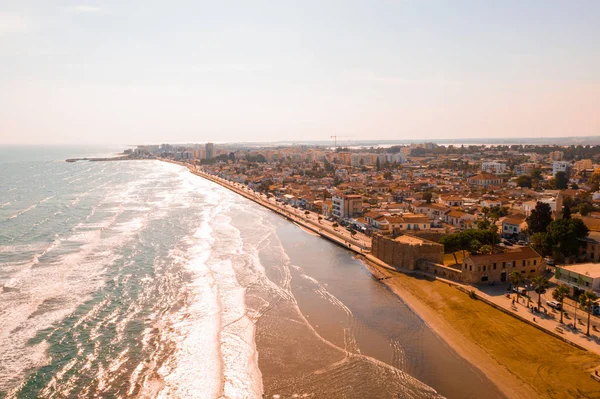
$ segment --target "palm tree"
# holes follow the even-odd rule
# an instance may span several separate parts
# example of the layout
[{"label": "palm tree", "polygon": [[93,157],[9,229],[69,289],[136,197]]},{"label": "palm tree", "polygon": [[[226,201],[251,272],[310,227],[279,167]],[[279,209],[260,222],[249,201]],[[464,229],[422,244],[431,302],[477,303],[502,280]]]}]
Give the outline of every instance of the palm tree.
[{"label": "palm tree", "polygon": [[548,280],[547,280],[542,276],[535,276],[531,281],[531,285],[535,287],[535,292],[537,292],[538,296],[538,310],[542,305],[542,295],[545,291],[546,293],[546,288],[548,288]]},{"label": "palm tree", "polygon": [[552,294],[553,298],[561,304],[560,315],[560,322],[562,325],[563,321],[563,306],[564,298],[569,294],[570,290],[566,285],[558,285],[560,286],[556,287]]},{"label": "palm tree", "polygon": [[580,295],[579,300],[582,307],[586,310],[588,314],[587,327],[587,331],[586,335],[590,336],[590,321],[592,306],[599,298],[594,292],[590,291],[586,291]]},{"label": "palm tree", "polygon": [[524,278],[521,273],[517,271],[513,271],[510,275],[510,280],[514,287],[515,286],[516,286],[517,298],[517,302],[519,301],[520,295],[518,287],[524,282]]}]

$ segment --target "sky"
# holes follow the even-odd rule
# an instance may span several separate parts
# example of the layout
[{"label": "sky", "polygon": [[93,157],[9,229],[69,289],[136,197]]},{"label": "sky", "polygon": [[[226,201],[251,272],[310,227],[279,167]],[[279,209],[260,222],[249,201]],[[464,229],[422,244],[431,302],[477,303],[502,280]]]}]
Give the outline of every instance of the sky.
[{"label": "sky", "polygon": [[506,138],[584,136],[600,136],[600,0],[358,0],[116,1],[1,0],[0,5],[0,144],[147,144],[167,142],[329,140],[331,135],[345,136],[347,140],[375,139]]}]

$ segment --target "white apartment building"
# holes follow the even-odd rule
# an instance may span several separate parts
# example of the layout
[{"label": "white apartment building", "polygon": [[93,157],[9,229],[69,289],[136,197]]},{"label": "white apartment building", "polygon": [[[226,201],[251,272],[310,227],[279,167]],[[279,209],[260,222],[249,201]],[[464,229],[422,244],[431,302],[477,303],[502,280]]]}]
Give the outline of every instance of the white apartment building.
[{"label": "white apartment building", "polygon": [[506,164],[495,161],[491,162],[483,162],[482,164],[482,168],[481,168],[483,172],[491,173],[496,175],[505,173],[506,168]]},{"label": "white apartment building", "polygon": [[568,175],[570,168],[571,164],[569,162],[565,161],[554,161],[553,164],[553,168],[552,173],[555,177],[557,173],[561,171],[567,173]]},{"label": "white apartment building", "polygon": [[378,157],[380,163],[388,162],[391,164],[395,163],[400,164],[405,163],[407,160],[405,154],[398,152],[400,153],[387,153],[379,154]]}]

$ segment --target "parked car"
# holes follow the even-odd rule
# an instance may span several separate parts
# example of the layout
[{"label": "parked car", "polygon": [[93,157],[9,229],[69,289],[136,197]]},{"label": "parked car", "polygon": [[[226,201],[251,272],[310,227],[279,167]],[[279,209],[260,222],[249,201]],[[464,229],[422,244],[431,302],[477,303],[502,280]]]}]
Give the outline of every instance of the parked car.
[{"label": "parked car", "polygon": [[528,244],[523,240],[519,240],[517,243],[517,244],[523,246]]},{"label": "parked car", "polygon": [[546,302],[547,305],[557,310],[561,310],[562,306],[560,302],[552,300]]},{"label": "parked car", "polygon": [[527,290],[523,287],[518,287],[518,290],[517,287],[514,287],[512,288],[513,292],[517,292],[522,295],[527,295]]},{"label": "parked car", "polygon": [[544,258],[544,259],[547,265],[552,266],[556,265],[555,264],[554,259],[550,257],[548,257]]}]

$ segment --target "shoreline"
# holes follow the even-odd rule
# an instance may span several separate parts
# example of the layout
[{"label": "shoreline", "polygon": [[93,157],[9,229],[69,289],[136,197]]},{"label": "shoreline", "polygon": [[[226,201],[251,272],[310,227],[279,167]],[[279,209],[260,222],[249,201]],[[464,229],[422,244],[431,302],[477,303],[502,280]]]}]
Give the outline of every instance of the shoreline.
[{"label": "shoreline", "polygon": [[392,273],[402,273],[397,271],[391,273],[366,259],[362,259],[366,268],[376,279],[391,291],[405,304],[447,345],[460,357],[466,361],[469,365],[476,368],[484,374],[506,397],[511,398],[538,397],[537,393],[512,373],[504,366],[500,364],[475,343],[470,341],[463,335],[444,320],[431,308],[397,282],[396,277]]},{"label": "shoreline", "polygon": [[438,316],[435,311],[407,290],[396,283],[394,274],[405,274],[375,258],[370,254],[345,245],[339,238],[327,234],[321,231],[317,231],[301,218],[292,218],[281,209],[265,202],[262,197],[256,198],[234,186],[226,183],[215,176],[195,171],[188,165],[170,161],[165,161],[186,167],[193,174],[211,181],[277,213],[292,222],[309,234],[318,235],[354,252],[372,276],[387,287],[403,302],[449,347],[470,366],[477,369],[496,386],[498,390],[508,398],[534,397],[538,396],[536,392],[495,360],[479,346],[469,340]]}]

